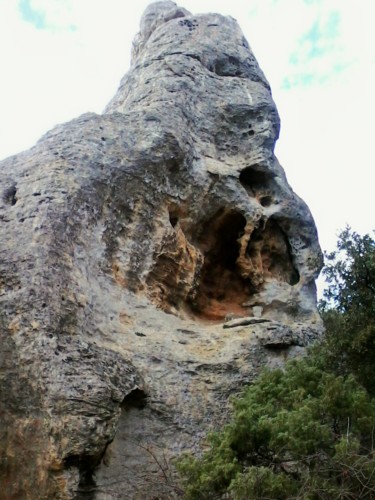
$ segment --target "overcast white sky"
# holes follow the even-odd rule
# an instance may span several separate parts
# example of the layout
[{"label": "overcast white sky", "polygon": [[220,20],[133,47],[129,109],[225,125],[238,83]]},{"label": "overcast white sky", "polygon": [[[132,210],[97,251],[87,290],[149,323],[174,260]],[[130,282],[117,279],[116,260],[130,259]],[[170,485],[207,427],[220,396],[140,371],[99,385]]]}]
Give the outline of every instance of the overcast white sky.
[{"label": "overcast white sky", "polygon": [[[281,119],[281,133],[276,152],[293,188],[308,204],[316,221],[322,247],[330,250],[334,245],[338,230],[348,223],[359,233],[370,232],[375,228],[374,213],[375,170],[373,149],[375,128],[375,0],[181,0],[180,4],[194,13],[215,11],[237,19],[271,85]],[[0,159],[16,153],[33,145],[40,136],[57,123],[67,121],[87,111],[101,112],[116,90],[121,77],[129,68],[131,42],[138,29],[140,18],[149,1],[103,0],[0,0],[0,111]]]}]

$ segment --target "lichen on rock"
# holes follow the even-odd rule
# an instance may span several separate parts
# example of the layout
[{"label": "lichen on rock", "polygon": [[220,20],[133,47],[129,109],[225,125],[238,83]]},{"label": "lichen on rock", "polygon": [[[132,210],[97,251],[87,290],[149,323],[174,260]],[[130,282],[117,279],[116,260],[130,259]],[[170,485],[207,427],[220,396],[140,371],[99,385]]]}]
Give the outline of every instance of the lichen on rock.
[{"label": "lichen on rock", "polygon": [[273,150],[279,131],[279,119],[269,85],[235,19],[216,14],[194,15],[170,1],[151,3],[141,21],[141,30],[134,41],[132,67],[122,80],[120,88],[102,115],[86,114],[47,133],[32,149],[1,162],[0,197],[0,260],[1,412],[2,488],[8,498],[31,498],[36,488],[43,498],[167,498],[176,493],[165,472],[171,458],[186,450],[196,450],[207,431],[225,422],[229,409],[228,396],[253,380],[261,366],[277,364],[300,352],[322,332],[316,305],[315,283],[322,261],[315,225],[307,206],[292,190]]}]

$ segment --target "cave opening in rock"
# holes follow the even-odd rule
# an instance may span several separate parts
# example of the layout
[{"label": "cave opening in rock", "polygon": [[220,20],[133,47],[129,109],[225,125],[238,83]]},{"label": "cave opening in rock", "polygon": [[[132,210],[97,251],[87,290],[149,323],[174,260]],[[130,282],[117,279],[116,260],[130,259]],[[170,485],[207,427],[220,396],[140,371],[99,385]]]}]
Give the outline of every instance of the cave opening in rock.
[{"label": "cave opening in rock", "polygon": [[243,68],[242,70],[243,63],[237,58],[233,56],[229,56],[221,58],[215,61],[214,65],[209,68],[209,70],[215,73],[219,76],[241,76],[243,73]]},{"label": "cave opening in rock", "polygon": [[75,498],[77,500],[93,500],[95,497],[96,488],[95,471],[100,462],[100,456],[82,455],[71,455],[65,458],[64,463],[65,468],[77,467],[79,471],[79,482]]},{"label": "cave opening in rock", "polygon": [[8,188],[8,190],[7,188],[3,194],[3,200],[10,205],[14,206],[17,202],[17,199],[16,195],[17,193],[17,189],[15,185],[13,185]]},{"label": "cave opening in rock", "polygon": [[147,403],[147,394],[139,388],[135,388],[137,389],[132,390],[124,399],[121,404],[121,409],[124,410],[128,410],[132,408],[134,408],[141,409],[145,407]]},{"label": "cave opening in rock", "polygon": [[285,282],[290,285],[294,285],[298,283],[300,278],[299,273],[294,264],[291,248],[287,236],[275,220],[269,219],[264,228],[258,228],[254,230],[249,241],[246,253],[250,257],[253,266],[257,273],[262,276],[262,280],[269,279],[274,279],[281,282]]},{"label": "cave opening in rock", "polygon": [[273,198],[270,196],[269,196],[265,195],[267,196],[262,196],[259,201],[262,206],[265,207],[269,207],[273,202]]},{"label": "cave opening in rock", "polygon": [[172,205],[168,207],[168,209],[169,221],[172,227],[175,228],[179,221],[180,216],[180,212],[179,207]]},{"label": "cave opening in rock", "polygon": [[193,308],[198,314],[207,319],[222,319],[231,314],[245,314],[241,305],[248,297],[249,284],[247,280],[242,278],[237,265],[240,249],[240,239],[243,234],[246,223],[246,219],[240,212],[232,210],[218,212],[212,219],[205,223],[201,229],[197,244],[204,256],[204,262],[201,272],[201,279],[197,294],[194,301]]},{"label": "cave opening in rock", "polygon": [[245,168],[240,172],[239,179],[242,185],[247,189],[257,189],[266,187],[273,176],[271,173],[261,170],[255,165],[253,166],[249,166]]},{"label": "cave opening in rock", "polygon": [[[110,494],[108,498],[129,498],[125,494],[121,494],[124,487],[136,489],[139,484],[140,474],[144,475],[147,461],[144,457],[145,451],[142,443],[147,440],[148,427],[150,425],[150,409],[147,404],[148,395],[141,389],[135,388],[125,396],[120,406],[121,412],[117,424],[117,429],[113,439],[107,446],[102,456],[102,464],[96,471],[95,476],[97,483],[101,485],[101,491],[110,493],[112,491],[118,489],[118,496],[113,497]],[[126,474],[127,470],[133,470],[131,475]],[[116,477],[116,483],[113,482]]]},{"label": "cave opening in rock", "polygon": [[178,217],[176,216],[170,215],[169,220],[172,227],[175,228],[178,222]]}]

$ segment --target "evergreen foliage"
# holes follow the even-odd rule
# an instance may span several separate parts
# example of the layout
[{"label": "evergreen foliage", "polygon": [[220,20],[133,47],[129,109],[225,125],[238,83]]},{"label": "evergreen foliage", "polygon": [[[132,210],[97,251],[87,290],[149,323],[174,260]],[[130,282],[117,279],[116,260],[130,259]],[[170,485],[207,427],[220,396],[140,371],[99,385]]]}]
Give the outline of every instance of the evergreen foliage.
[{"label": "evergreen foliage", "polygon": [[325,341],[310,350],[308,357],[287,363],[284,370],[264,370],[255,383],[246,390],[242,398],[234,401],[233,419],[223,429],[209,437],[209,448],[199,459],[187,455],[177,466],[184,480],[185,498],[193,500],[222,498],[239,500],[258,499],[328,499],[375,499],[375,400],[371,398],[375,391],[375,315],[375,242],[368,234],[362,237],[347,228],[340,235],[337,251],[327,256],[326,275],[330,282],[321,307],[327,330]]},{"label": "evergreen foliage", "polygon": [[345,375],[353,373],[371,395],[375,396],[375,240],[369,235],[361,236],[347,227],[340,235],[336,251],[326,255],[326,265],[323,272],[328,282],[324,300],[320,304],[321,312],[326,328],[326,345],[323,353],[326,365],[340,374]]}]

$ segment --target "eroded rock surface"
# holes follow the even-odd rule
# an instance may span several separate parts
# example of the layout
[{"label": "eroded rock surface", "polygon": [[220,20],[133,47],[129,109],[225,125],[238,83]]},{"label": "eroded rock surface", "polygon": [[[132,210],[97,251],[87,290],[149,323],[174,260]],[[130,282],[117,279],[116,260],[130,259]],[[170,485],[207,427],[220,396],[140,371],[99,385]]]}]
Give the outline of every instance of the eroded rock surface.
[{"label": "eroded rock surface", "polygon": [[279,119],[269,86],[235,19],[215,14],[194,16],[168,0],[149,5],[141,22],[141,30],[134,41],[132,66],[103,115],[86,114],[47,133],[32,149],[0,162],[0,246],[1,426],[0,433],[2,490],[6,498],[42,498],[142,499],[177,497],[169,460],[184,450],[195,450],[208,430],[220,425],[228,416],[228,397],[253,379],[261,366],[278,364],[301,351],[321,333],[314,282],[322,262],[314,222],[306,205],[292,190],[273,152],[279,129]]}]

